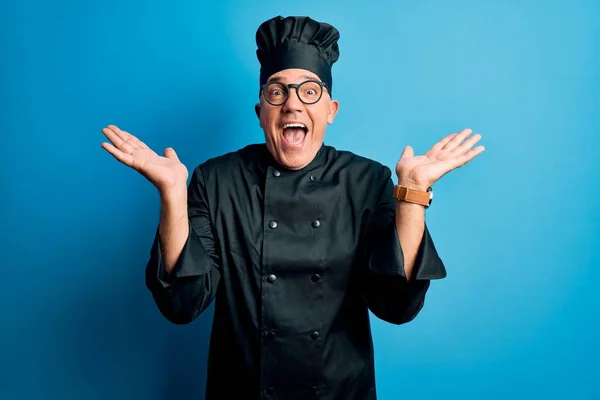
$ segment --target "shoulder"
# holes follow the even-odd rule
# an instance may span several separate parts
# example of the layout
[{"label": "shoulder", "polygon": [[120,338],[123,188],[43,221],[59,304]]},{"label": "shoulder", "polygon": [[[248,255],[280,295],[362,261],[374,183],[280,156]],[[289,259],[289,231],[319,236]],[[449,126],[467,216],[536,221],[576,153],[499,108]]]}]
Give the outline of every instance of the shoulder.
[{"label": "shoulder", "polygon": [[341,150],[331,146],[325,146],[326,150],[326,163],[329,167],[340,171],[344,171],[349,174],[357,178],[362,176],[368,179],[386,180],[391,177],[391,169],[378,161],[348,150]]},{"label": "shoulder", "polygon": [[209,158],[195,166],[193,172],[195,175],[200,174],[206,179],[216,174],[233,171],[239,168],[248,168],[254,166],[262,155],[265,146],[260,144],[250,144],[242,148]]}]

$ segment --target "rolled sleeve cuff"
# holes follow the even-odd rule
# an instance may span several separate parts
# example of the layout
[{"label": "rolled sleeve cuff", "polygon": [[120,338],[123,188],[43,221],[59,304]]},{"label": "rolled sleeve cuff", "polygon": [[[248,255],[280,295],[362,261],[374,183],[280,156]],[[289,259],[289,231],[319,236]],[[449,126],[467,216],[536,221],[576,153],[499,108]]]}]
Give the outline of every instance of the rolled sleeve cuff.
[{"label": "rolled sleeve cuff", "polygon": [[[382,233],[380,237],[374,239],[369,260],[369,267],[372,272],[380,274],[406,276],[404,265],[404,257],[396,229],[395,224],[390,224]],[[441,279],[447,277],[447,271],[435,248],[434,244],[426,225],[424,233],[416,258],[413,276],[415,280],[424,280]]]},{"label": "rolled sleeve cuff", "polygon": [[174,284],[178,279],[183,278],[199,276],[206,274],[210,271],[211,265],[211,261],[200,240],[193,230],[189,220],[189,234],[179,258],[170,274],[166,273],[160,241],[159,230],[157,229],[151,250],[151,254],[147,273],[149,277],[153,277],[164,289]]}]

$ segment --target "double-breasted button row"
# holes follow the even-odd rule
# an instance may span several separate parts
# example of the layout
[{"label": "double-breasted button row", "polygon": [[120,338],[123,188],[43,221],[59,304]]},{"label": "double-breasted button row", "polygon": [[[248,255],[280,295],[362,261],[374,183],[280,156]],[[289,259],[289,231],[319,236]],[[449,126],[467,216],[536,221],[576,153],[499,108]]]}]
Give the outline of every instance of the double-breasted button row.
[{"label": "double-breasted button row", "polygon": [[[280,177],[281,175],[281,171],[274,169],[272,173],[273,176],[276,177]],[[315,182],[317,181],[317,177],[313,174],[310,174],[308,178],[311,182]]]},{"label": "double-breasted button row", "polygon": [[[319,228],[321,225],[321,221],[317,219],[311,222],[311,226],[314,228]],[[271,229],[275,229],[278,227],[278,223],[275,221],[273,220],[269,222],[268,225]]]},{"label": "double-breasted button row", "polygon": [[[311,276],[311,280],[315,283],[319,282],[320,281],[322,277],[320,274],[316,273]],[[272,274],[271,274],[267,276],[267,281],[270,283],[275,283],[275,282],[277,279],[276,275]]]},{"label": "double-breasted button row", "polygon": [[[308,179],[312,182],[316,182],[317,180],[317,176],[314,174],[310,174],[308,177]],[[273,176],[277,178],[281,176],[281,171],[277,169],[274,169],[273,172]]]},{"label": "double-breasted button row", "polygon": [[[266,329],[261,332],[261,336],[266,339],[272,339],[275,337],[275,333],[268,329]],[[264,389],[264,393],[269,397],[274,395],[276,390],[272,387],[268,387]],[[311,338],[314,340],[318,340],[321,336],[319,332],[320,331],[315,330],[310,333]],[[315,385],[311,387],[313,394],[317,394],[318,393],[318,389]]]}]

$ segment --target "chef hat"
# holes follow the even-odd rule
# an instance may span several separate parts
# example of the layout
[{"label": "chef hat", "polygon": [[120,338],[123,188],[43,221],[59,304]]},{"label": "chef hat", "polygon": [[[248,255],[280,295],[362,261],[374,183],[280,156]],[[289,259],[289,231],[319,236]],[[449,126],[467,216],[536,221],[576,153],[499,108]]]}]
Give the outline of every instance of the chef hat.
[{"label": "chef hat", "polygon": [[263,22],[256,32],[257,57],[261,65],[260,74],[260,85],[264,84],[270,76],[279,71],[289,68],[296,68],[309,70],[318,76],[327,86],[331,93],[332,87],[331,67],[338,60],[339,54],[338,40],[340,35],[337,29],[326,23],[318,22],[308,17],[284,17],[278,16]]}]

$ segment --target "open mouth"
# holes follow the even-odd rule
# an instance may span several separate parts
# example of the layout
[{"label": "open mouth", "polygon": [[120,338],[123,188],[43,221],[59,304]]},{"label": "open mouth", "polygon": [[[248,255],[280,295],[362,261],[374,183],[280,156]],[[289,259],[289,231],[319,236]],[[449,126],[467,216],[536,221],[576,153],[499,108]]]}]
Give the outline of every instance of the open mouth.
[{"label": "open mouth", "polygon": [[307,134],[308,128],[304,124],[300,123],[288,123],[283,125],[283,137],[285,142],[290,145],[299,147],[303,144]]}]

